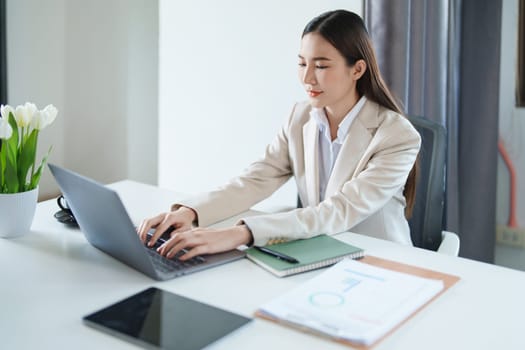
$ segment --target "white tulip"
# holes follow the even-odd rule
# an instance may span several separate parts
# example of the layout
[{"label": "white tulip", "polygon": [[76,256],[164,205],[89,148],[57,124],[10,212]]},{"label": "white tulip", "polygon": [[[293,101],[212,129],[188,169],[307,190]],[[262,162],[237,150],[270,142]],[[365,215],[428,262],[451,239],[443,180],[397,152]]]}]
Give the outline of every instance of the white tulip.
[{"label": "white tulip", "polygon": [[[0,139],[9,139],[11,136],[13,131],[6,118],[0,118]],[[2,115],[4,111],[2,108],[2,113]],[[1,107],[3,108],[4,106]]]},{"label": "white tulip", "polygon": [[33,116],[31,122],[31,127],[38,130],[41,130],[45,128],[49,125],[53,123],[56,118],[58,111],[53,105],[47,105],[44,109],[36,111]]},{"label": "white tulip", "polygon": [[9,114],[12,113],[14,117],[14,110],[11,106],[7,105],[1,105],[0,107],[1,117],[5,119],[5,121],[8,121],[9,119]]},{"label": "white tulip", "polygon": [[43,111],[41,111],[37,110],[34,114],[31,120],[31,127],[35,129],[40,130],[46,127],[47,126],[46,121],[47,123],[47,114]]},{"label": "white tulip", "polygon": [[26,102],[24,105],[27,110],[28,110],[30,115],[32,115],[36,112],[37,108],[35,104],[34,103]]},{"label": "white tulip", "polygon": [[54,105],[50,104],[51,105],[47,105],[42,111],[47,115],[46,121],[46,125],[44,126],[47,126],[53,123],[56,118],[58,111],[56,107]]},{"label": "white tulip", "polygon": [[36,105],[32,103],[27,102],[23,105],[20,105],[16,107],[15,112],[15,119],[17,123],[18,126],[23,128],[24,127],[28,126],[31,122],[34,115],[37,110]]}]

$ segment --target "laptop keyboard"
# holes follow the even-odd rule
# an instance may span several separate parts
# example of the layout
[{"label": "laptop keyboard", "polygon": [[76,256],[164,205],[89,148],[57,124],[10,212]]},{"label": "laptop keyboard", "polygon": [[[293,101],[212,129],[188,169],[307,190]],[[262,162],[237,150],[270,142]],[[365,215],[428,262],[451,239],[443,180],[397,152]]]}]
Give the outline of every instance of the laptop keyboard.
[{"label": "laptop keyboard", "polygon": [[192,267],[200,264],[206,261],[201,257],[195,257],[191,259],[184,261],[179,260],[178,257],[184,254],[184,252],[179,252],[173,259],[168,259],[163,256],[159,254],[151,248],[147,250],[156,268],[163,272],[171,272],[178,271]]},{"label": "laptop keyboard", "polygon": [[149,240],[150,235],[148,233],[148,239],[146,242],[146,249],[148,253],[152,259],[153,263],[158,270],[162,272],[167,273],[184,270],[203,263],[206,261],[202,256],[197,256],[185,261],[178,260],[180,259],[178,258],[186,253],[184,249],[178,252],[173,258],[169,259],[159,254],[156,250],[159,246],[165,242],[165,239],[159,238],[153,247],[148,247],[147,243]]}]

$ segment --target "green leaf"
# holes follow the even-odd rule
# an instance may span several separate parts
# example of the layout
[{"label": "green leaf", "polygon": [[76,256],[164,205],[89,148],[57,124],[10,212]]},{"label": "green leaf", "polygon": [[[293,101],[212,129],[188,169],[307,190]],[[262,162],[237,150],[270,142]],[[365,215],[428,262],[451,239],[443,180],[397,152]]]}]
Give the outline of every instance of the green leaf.
[{"label": "green leaf", "polygon": [[43,168],[47,162],[47,160],[52,150],[52,146],[51,146],[48,151],[47,153],[42,160],[42,161],[36,172],[32,176],[29,188],[26,190],[31,190],[37,187],[41,177]]},{"label": "green leaf", "polygon": [[6,146],[2,144],[2,140],[0,140],[0,193],[3,193],[4,181],[4,175],[6,164],[6,155],[7,150]]},{"label": "green leaf", "polygon": [[19,133],[17,124],[13,114],[14,113],[10,113],[8,119],[9,123],[13,130],[12,136],[8,139],[3,141],[2,148],[2,152],[5,151],[5,155],[3,155],[4,171],[4,182],[2,188],[3,192],[11,193],[15,193],[19,192],[19,183],[17,173],[17,160],[19,140]]},{"label": "green leaf", "polygon": [[34,129],[26,139],[21,148],[21,149],[18,161],[18,179],[20,186],[21,191],[27,190],[26,186],[27,182],[27,176],[28,172],[31,167],[35,162],[37,144],[38,134],[38,130]]},{"label": "green leaf", "polygon": [[6,143],[16,150],[18,149],[19,141],[19,131],[18,126],[14,117],[13,113],[9,113],[9,115],[8,120],[13,132],[11,137],[7,140],[6,139]]},{"label": "green leaf", "polygon": [[5,182],[7,193],[15,193],[19,192],[19,184],[17,174],[17,166],[16,155],[17,149],[8,142],[6,149],[7,149],[5,175]]}]

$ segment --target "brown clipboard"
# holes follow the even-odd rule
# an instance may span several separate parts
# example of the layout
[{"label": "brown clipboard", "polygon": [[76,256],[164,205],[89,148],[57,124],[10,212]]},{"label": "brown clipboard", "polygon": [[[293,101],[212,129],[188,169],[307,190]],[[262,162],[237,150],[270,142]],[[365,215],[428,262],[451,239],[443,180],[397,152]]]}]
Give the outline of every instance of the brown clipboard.
[{"label": "brown clipboard", "polygon": [[373,256],[367,255],[359,260],[361,262],[394,271],[405,273],[420,277],[441,280],[443,281],[444,289],[433,298],[419,308],[382,337],[372,344],[368,346],[366,346],[341,339],[336,339],[325,334],[308,329],[270,316],[264,313],[256,311],[254,316],[289,326],[307,333],[312,333],[324,337],[342,344],[351,346],[357,349],[366,350],[371,349],[381,342],[429,304],[438,298],[461,279],[457,276],[437,271],[423,268]]}]

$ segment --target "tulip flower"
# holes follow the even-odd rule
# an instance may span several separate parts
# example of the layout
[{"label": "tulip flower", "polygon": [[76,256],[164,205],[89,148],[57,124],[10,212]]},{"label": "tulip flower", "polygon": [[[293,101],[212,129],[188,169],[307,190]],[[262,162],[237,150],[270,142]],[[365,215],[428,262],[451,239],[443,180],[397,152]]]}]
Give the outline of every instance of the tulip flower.
[{"label": "tulip flower", "polygon": [[47,126],[53,123],[56,118],[58,111],[56,107],[54,105],[50,104],[51,105],[47,105],[43,110],[43,111],[47,116],[46,121],[46,125],[44,126]]},{"label": "tulip flower", "polygon": [[34,113],[34,114],[31,120],[31,127],[37,130],[41,130],[42,129],[46,126],[47,114],[42,111],[38,110]]},{"label": "tulip flower", "polygon": [[11,112],[14,116],[14,110],[11,106],[7,105],[1,105],[0,107],[1,117],[6,121],[10,120],[9,119],[9,115]]},{"label": "tulip flower", "polygon": [[55,119],[57,115],[58,111],[53,105],[47,105],[44,109],[36,111],[33,116],[31,122],[31,127],[37,130],[41,130],[51,124]]},{"label": "tulip flower", "polygon": [[[8,119],[4,117],[0,118],[0,139],[4,139],[5,140],[9,139],[12,135],[13,131],[11,127],[8,122]],[[4,107],[3,105],[2,108]],[[3,108],[2,111],[3,113]]]},{"label": "tulip flower", "polygon": [[0,149],[0,193],[14,193],[28,191],[37,187],[44,167],[50,152],[51,147],[38,166],[36,162],[36,154],[39,132],[44,128],[53,123],[57,115],[58,111],[53,105],[48,105],[43,110],[38,110],[35,104],[27,102],[23,105],[19,105],[14,109],[8,105],[2,105],[0,108],[2,118],[0,118],[0,137],[2,143]]},{"label": "tulip flower", "polygon": [[28,126],[30,124],[34,114],[37,110],[36,105],[32,103],[27,102],[23,105],[20,105],[16,107],[15,112],[15,119],[18,126],[19,127],[24,128]]}]

